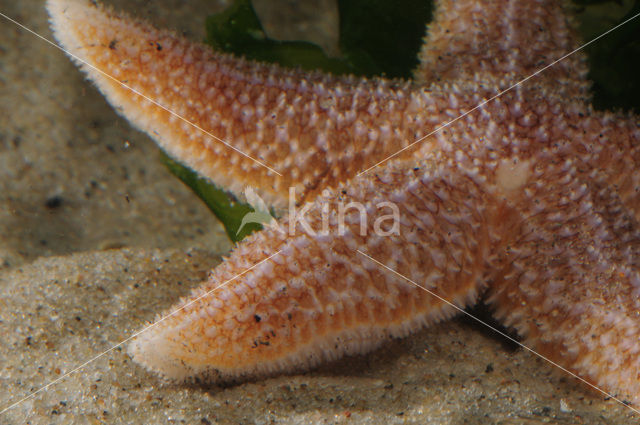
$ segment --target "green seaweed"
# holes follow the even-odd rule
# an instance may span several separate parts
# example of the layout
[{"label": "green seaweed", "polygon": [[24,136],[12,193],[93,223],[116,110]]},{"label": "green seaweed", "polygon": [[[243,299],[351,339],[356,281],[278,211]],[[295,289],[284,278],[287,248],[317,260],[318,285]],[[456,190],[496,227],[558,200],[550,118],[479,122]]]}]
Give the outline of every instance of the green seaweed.
[{"label": "green seaweed", "polygon": [[424,25],[432,20],[432,1],[418,0],[401,0],[397,1],[379,0],[338,0],[338,7],[340,22],[340,49],[362,76],[384,75],[389,78],[398,78],[409,79],[418,64],[418,54],[426,32]]},{"label": "green seaweed", "polygon": [[328,57],[318,45],[304,41],[280,41],[268,38],[254,10],[250,0],[236,0],[229,8],[218,14],[208,17],[206,21],[207,36],[205,41],[217,50],[235,54],[254,60],[279,64],[286,67],[299,67],[309,70],[320,69],[337,74],[341,74],[355,71],[347,60]]},{"label": "green seaweed", "polygon": [[274,63],[289,67],[298,67],[309,70],[320,70],[338,75],[349,74],[364,76],[385,75],[389,77],[410,78],[412,69],[417,65],[417,55],[425,30],[425,23],[431,19],[431,1],[419,0],[397,0],[393,2],[386,0],[339,0],[338,5],[340,21],[340,33],[339,44],[342,54],[340,58],[329,57],[318,45],[303,41],[277,41],[267,36],[249,0],[237,0],[222,13],[207,18],[207,43],[219,50],[243,56],[249,59]]},{"label": "green seaweed", "polygon": [[247,223],[240,229],[242,222],[242,218],[247,214],[255,211],[250,205],[239,202],[232,195],[217,187],[205,178],[199,176],[196,172],[185,166],[177,162],[162,152],[161,159],[168,169],[186,185],[201,199],[223,224],[230,239],[234,242],[238,242],[254,231],[262,229],[262,225],[255,223]]},{"label": "green seaweed", "polygon": [[[620,109],[640,113],[640,17],[629,22],[586,48],[590,65],[589,77],[593,83],[592,91],[594,108],[602,110]],[[586,42],[601,34],[609,28],[596,25],[600,16],[591,16],[593,24],[583,27],[581,32]],[[640,0],[627,1],[623,2],[630,7],[627,13],[616,20],[616,25],[628,20],[640,12]],[[576,0],[581,3],[589,5],[616,4],[621,3],[613,0]],[[587,6],[585,13],[587,17],[590,12]]]}]

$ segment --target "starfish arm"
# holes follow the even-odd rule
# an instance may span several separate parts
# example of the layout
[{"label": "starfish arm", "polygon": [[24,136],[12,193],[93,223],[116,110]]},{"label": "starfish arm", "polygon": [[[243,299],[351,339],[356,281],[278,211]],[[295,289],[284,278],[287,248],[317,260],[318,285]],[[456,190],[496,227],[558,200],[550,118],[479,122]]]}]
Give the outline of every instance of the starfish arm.
[{"label": "starfish arm", "polygon": [[527,345],[591,383],[612,393],[629,397],[637,404],[640,400],[640,277],[640,233],[637,221],[615,193],[605,186],[575,176],[581,172],[571,167],[549,165],[541,175],[545,182],[563,182],[557,185],[540,183],[527,187],[519,205],[531,206],[522,215],[522,221],[511,229],[516,238],[498,255],[503,266],[496,267],[490,278],[488,302],[495,307],[496,317],[508,326],[513,326],[524,338]]},{"label": "starfish arm", "polygon": [[571,129],[572,133],[568,136],[576,145],[577,150],[584,152],[585,161],[590,168],[599,172],[593,175],[611,191],[615,192],[626,209],[634,216],[636,220],[640,221],[640,171],[640,116],[621,112],[616,113],[589,111],[587,116],[574,116],[570,121],[578,124]]},{"label": "starfish arm", "polygon": [[[424,84],[462,80],[475,81],[491,94],[504,89],[543,68],[577,47],[577,38],[572,30],[572,25],[563,12],[562,2],[557,0],[504,0],[488,1],[466,0],[436,0],[434,20],[428,27],[428,34],[420,54],[420,64],[414,73],[415,79]],[[547,70],[535,82],[552,86],[557,90],[562,89],[564,96],[588,98],[587,67],[585,57],[580,53],[576,53]]]},{"label": "starfish arm", "polygon": [[[482,277],[485,257],[489,249],[489,237],[481,210],[476,206],[487,202],[478,186],[468,179],[458,179],[452,170],[414,163],[389,165],[378,174],[354,179],[351,183],[326,192],[312,204],[306,218],[312,233],[307,229],[288,236],[273,230],[267,230],[245,240],[197,291],[178,305],[184,308],[141,335],[129,348],[134,360],[170,379],[182,380],[194,377],[216,382],[306,369],[320,362],[370,351],[389,338],[403,336],[415,330],[453,315],[457,310],[432,295],[381,267],[356,251],[361,250],[461,308],[473,303],[483,289]],[[279,255],[192,304],[187,303],[227,281],[279,249]],[[399,228],[394,232],[389,207],[381,203],[390,201],[399,207]],[[349,206],[348,202],[361,202],[368,214],[362,233],[360,211]],[[344,231],[340,233],[340,205],[345,202]],[[324,208],[332,232],[322,233]]]},{"label": "starfish arm", "polygon": [[[246,186],[255,187],[262,198],[276,208],[285,206],[289,186],[294,186],[301,194],[324,185],[334,185],[398,150],[427,132],[446,117],[441,112],[449,102],[446,97],[440,100],[428,125],[411,121],[427,105],[415,103],[416,91],[408,82],[343,78],[257,63],[215,52],[209,47],[190,42],[170,32],[157,30],[148,25],[84,0],[48,0],[47,5],[56,37],[66,50],[87,63],[76,61],[112,104],[136,126],[146,132],[168,153],[220,186],[240,196]],[[267,166],[283,175],[277,177]],[[121,86],[120,81],[138,93]],[[195,124],[196,128],[179,117]]]}]

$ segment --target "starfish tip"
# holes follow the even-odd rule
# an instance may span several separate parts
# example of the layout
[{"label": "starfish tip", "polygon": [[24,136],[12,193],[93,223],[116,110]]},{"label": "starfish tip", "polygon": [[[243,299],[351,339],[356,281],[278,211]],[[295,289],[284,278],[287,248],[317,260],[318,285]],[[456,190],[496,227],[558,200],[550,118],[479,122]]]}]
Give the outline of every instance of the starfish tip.
[{"label": "starfish tip", "polygon": [[172,350],[173,346],[165,336],[156,332],[150,331],[139,335],[128,347],[128,353],[133,360],[148,370],[152,372],[161,374],[166,380],[182,382],[187,380],[194,375],[193,368],[185,362],[180,360]]}]

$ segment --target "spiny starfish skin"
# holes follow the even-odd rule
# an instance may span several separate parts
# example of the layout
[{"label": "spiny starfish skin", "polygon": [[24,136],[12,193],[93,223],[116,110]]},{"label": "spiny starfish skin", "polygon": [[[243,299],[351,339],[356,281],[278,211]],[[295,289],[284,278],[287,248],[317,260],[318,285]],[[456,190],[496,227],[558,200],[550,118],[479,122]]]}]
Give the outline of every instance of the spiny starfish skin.
[{"label": "spiny starfish skin", "polygon": [[[360,255],[358,249],[462,308],[477,302],[481,296],[494,307],[496,317],[517,330],[527,345],[598,386],[640,403],[640,173],[640,132],[638,116],[595,112],[588,103],[584,60],[579,54],[551,69],[549,75],[534,79],[467,115],[400,156],[357,178],[356,173],[479,104],[483,99],[554,60],[576,45],[570,26],[556,1],[439,1],[428,39],[435,44],[423,48],[415,83],[339,78],[282,69],[221,55],[82,0],[48,0],[55,35],[66,48],[208,130],[278,169],[285,176],[276,180],[262,167],[195,132],[89,69],[84,69],[111,101],[171,153],[217,183],[236,191],[246,184],[255,185],[277,207],[286,203],[286,187],[299,185],[310,205],[307,220],[313,230],[322,228],[323,209],[330,211],[329,234],[314,234],[299,225],[291,236],[270,228],[245,239],[191,296],[182,300],[171,312],[279,251],[277,255],[173,315],[139,336],[129,349],[136,361],[168,378],[179,380],[194,378],[220,382],[301,370],[342,355],[369,352],[390,337],[402,336],[453,315],[457,310]],[[393,202],[400,210],[399,233],[376,237],[375,222],[390,211],[376,207],[382,202]],[[337,234],[339,202],[361,202],[370,214],[362,237],[357,210],[347,210],[344,233]],[[290,218],[285,216],[280,226],[288,229]]]},{"label": "spiny starfish skin", "polygon": [[[529,76],[578,47],[578,40],[568,24],[561,1],[553,2],[527,1],[441,1],[435,11],[435,17],[419,56],[420,64],[414,75],[416,81],[424,85],[436,82],[473,81],[477,90],[485,91],[493,95],[499,90],[503,90]],[[555,95],[588,97],[589,84],[585,77],[588,72],[586,58],[580,54],[574,54],[557,63],[536,78],[535,84],[551,84]]]},{"label": "spiny starfish skin", "polygon": [[[349,77],[336,79],[316,72],[311,74],[250,62],[212,51],[206,46],[190,43],[168,31],[160,31],[142,23],[125,19],[109,10],[90,6],[86,0],[52,0],[47,3],[56,37],[68,51],[219,138],[230,143],[245,156],[200,131],[140,96],[133,96],[130,90],[79,62],[80,67],[95,78],[94,82],[118,111],[153,138],[166,152],[210,179],[216,184],[242,196],[242,190],[248,185],[256,188],[263,199],[277,207],[286,207],[289,186],[295,186],[301,199],[316,188],[334,184],[351,176],[346,170],[356,165],[364,168],[373,157],[381,159],[426,133],[424,124],[391,128],[391,123],[401,122],[407,108],[409,83],[399,81],[367,81]],[[251,158],[266,164],[284,176],[279,177]]]}]

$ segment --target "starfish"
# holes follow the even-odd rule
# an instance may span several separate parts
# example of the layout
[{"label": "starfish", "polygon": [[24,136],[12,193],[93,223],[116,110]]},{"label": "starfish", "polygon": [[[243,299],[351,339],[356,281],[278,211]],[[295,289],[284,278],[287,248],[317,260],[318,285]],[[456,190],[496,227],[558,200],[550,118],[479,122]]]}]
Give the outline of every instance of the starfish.
[{"label": "starfish", "polygon": [[279,224],[244,239],[202,285],[132,343],[129,350],[135,361],[171,380],[235,381],[303,370],[344,355],[370,352],[390,338],[401,337],[443,320],[480,301],[488,303],[501,323],[516,330],[527,346],[593,385],[640,403],[640,172],[640,121],[635,115],[595,111],[590,104],[586,60],[580,52],[564,57],[579,45],[564,7],[555,0],[438,0],[413,81],[338,77],[253,62],[223,54],[85,0],[47,0],[55,36],[118,111],[155,140],[168,153],[237,196],[248,185],[272,207],[283,211],[294,190],[300,197],[292,212],[285,213]]}]

